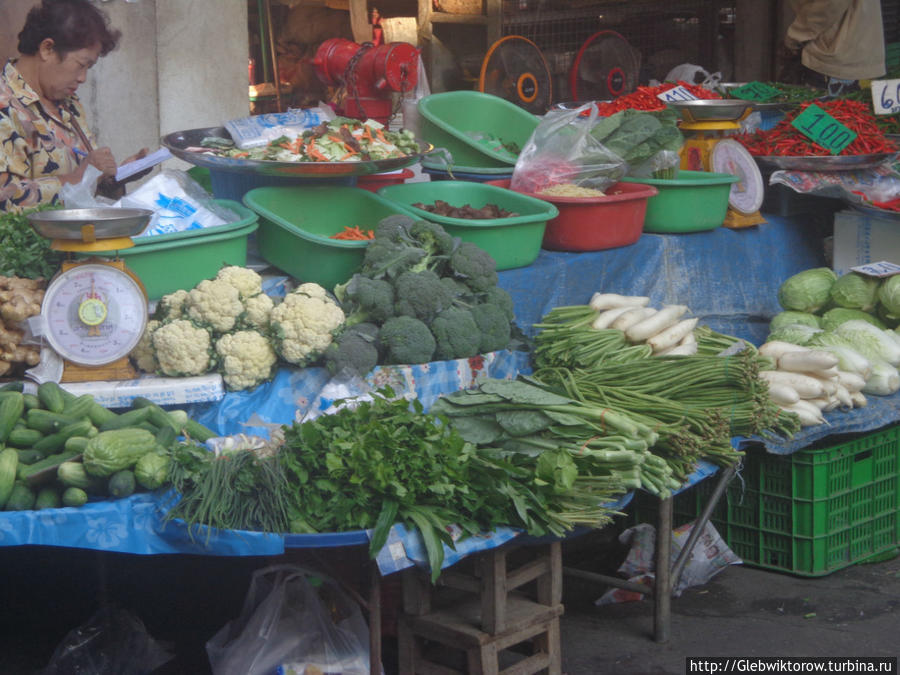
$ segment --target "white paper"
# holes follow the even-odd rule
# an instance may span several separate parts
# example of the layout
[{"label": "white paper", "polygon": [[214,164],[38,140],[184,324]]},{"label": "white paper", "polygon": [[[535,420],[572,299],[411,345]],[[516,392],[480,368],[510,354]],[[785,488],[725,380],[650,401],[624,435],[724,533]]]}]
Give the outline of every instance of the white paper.
[{"label": "white paper", "polygon": [[891,115],[900,112],[900,79],[895,79],[891,80],[876,80],[871,82],[871,92],[873,105],[873,109],[876,115]]},{"label": "white paper", "polygon": [[118,167],[116,174],[116,180],[121,181],[135,174],[152,167],[172,157],[170,151],[166,148],[161,148],[153,153],[149,154],[144,157]]}]

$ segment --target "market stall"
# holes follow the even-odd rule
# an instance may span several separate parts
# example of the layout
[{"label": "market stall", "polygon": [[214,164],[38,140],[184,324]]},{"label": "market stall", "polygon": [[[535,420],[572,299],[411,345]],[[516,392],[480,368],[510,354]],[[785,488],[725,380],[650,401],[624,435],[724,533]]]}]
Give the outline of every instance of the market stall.
[{"label": "market stall", "polygon": [[[52,251],[68,253],[64,268],[29,315],[47,321],[44,337],[63,360],[29,373],[39,381],[0,392],[0,431],[8,445],[0,461],[9,478],[0,531],[3,546],[61,546],[140,555],[280,556],[291,549],[367,547],[380,576],[417,568],[436,580],[467,558],[500,562],[508,544],[533,538],[553,552],[522,574],[540,582],[543,609],[531,633],[497,620],[480,624],[490,643],[537,639],[558,665],[559,540],[579,530],[612,523],[639,493],[651,494],[660,526],[657,564],[667,571],[674,496],[701,492],[707,501],[693,500],[701,526],[712,517],[744,451],[790,456],[838,433],[875,431],[898,422],[898,388],[827,409],[814,425],[776,398],[764,374],[781,364],[761,351],[773,336],[772,317],[790,310],[819,319],[837,274],[814,307],[794,307],[783,295],[786,279],[828,265],[824,243],[831,229],[820,221],[759,212],[764,196],[753,181],[754,160],[731,173],[712,166],[718,147],[746,160],[742,151],[698,132],[684,145],[684,101],[670,106],[654,92],[659,109],[624,107],[600,115],[597,105],[521,121],[519,155],[500,121],[487,138],[428,117],[448,151],[485,165],[455,165],[460,172],[485,180],[455,181],[453,162],[440,164],[445,179],[388,186],[373,194],[352,186],[360,176],[404,169],[428,158],[432,144],[372,122],[319,120],[293,141],[284,133],[251,150],[223,127],[192,130],[163,139],[175,154],[208,170],[213,194],[199,196],[200,214],[238,219],[211,227],[244,228],[213,268],[178,265],[191,279],[160,273],[166,240],[177,250],[198,249],[219,230],[188,226],[176,234],[164,228],[188,217],[176,210],[150,225],[161,239],[110,243],[89,222],[72,220],[74,236],[55,235]],[[586,244],[581,220],[565,220],[575,206],[588,206],[601,229],[633,229],[627,241],[602,238]],[[681,556],[671,577],[661,572],[656,587],[657,640],[668,636],[670,591],[686,560]],[[596,146],[550,161],[559,123]],[[378,573],[369,596],[371,672],[378,668]],[[831,355],[821,378],[837,391],[838,357]],[[129,252],[154,254],[153,263],[136,275]],[[468,93],[455,91],[452,106],[422,105],[425,112],[458,110]],[[716,132],[754,109],[740,101],[733,119],[714,119]],[[426,606],[409,630],[436,630]],[[259,273],[248,266],[250,242],[266,264]],[[682,146],[693,149],[698,166],[680,166]],[[188,202],[196,186],[181,178],[179,197]],[[119,235],[141,235],[153,213],[147,208],[139,228]],[[12,369],[39,365],[23,353]],[[415,653],[413,633],[405,635],[405,653]],[[474,92],[479,104],[503,106]],[[896,469],[875,482],[897,481]],[[31,213],[29,225],[49,220]]]}]

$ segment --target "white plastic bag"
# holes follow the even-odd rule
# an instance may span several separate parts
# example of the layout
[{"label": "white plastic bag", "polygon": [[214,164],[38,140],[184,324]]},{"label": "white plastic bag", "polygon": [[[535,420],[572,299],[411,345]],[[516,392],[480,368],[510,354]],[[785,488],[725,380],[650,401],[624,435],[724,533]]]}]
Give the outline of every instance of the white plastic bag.
[{"label": "white plastic bag", "polygon": [[350,675],[369,675],[368,629],[358,605],[352,601],[334,580],[296,565],[285,564],[260,569],[254,573],[240,616],[224,626],[207,642],[206,647],[213,675],[299,675],[317,672]]},{"label": "white plastic bag", "polygon": [[300,135],[303,131],[317,126],[322,123],[334,119],[335,115],[332,109],[323,103],[316,107],[301,109],[291,109],[283,113],[268,113],[230,120],[226,122],[225,126],[238,148],[245,149],[264,146],[273,140],[285,135],[292,137]]},{"label": "white plastic bag", "polygon": [[85,170],[81,181],[77,184],[63,183],[59,196],[65,208],[73,209],[84,208],[93,208],[109,206],[113,201],[104,197],[95,195],[98,181],[103,173],[93,165],[88,165]]}]

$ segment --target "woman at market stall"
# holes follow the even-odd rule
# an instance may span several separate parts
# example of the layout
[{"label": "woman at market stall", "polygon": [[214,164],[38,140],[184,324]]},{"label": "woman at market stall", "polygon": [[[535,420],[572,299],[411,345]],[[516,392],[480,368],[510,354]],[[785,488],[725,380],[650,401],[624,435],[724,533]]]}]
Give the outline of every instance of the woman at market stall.
[{"label": "woman at market stall", "polygon": [[876,78],[885,74],[885,56],[884,33],[880,0],[788,0],[795,16],[787,31],[779,50],[782,67],[779,81],[795,82],[826,89],[832,97],[859,88],[859,80]]},{"label": "woman at market stall", "polygon": [[[63,184],[80,184],[88,165],[94,166],[103,173],[98,185],[98,193],[113,197],[122,194],[122,185],[114,181],[117,165],[109,147],[97,147],[86,122],[84,109],[75,93],[94,64],[116,47],[120,32],[109,27],[107,16],[87,0],[44,0],[30,10],[18,38],[19,57],[7,62],[0,77],[0,211],[18,211],[43,204],[57,203]],[[126,162],[144,156],[148,150],[144,148]]]}]

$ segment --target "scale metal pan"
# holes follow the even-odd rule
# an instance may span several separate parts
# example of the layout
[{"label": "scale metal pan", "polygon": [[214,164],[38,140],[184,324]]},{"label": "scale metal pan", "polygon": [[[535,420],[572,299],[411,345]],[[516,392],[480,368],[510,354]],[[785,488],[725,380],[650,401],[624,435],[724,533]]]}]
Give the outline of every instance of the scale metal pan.
[{"label": "scale metal pan", "polygon": [[83,240],[83,227],[92,225],[94,239],[102,239],[134,236],[142,232],[146,227],[153,215],[153,211],[147,209],[129,208],[101,207],[97,208],[67,209],[54,209],[30,213],[27,217],[31,225],[38,234],[51,239]]}]

